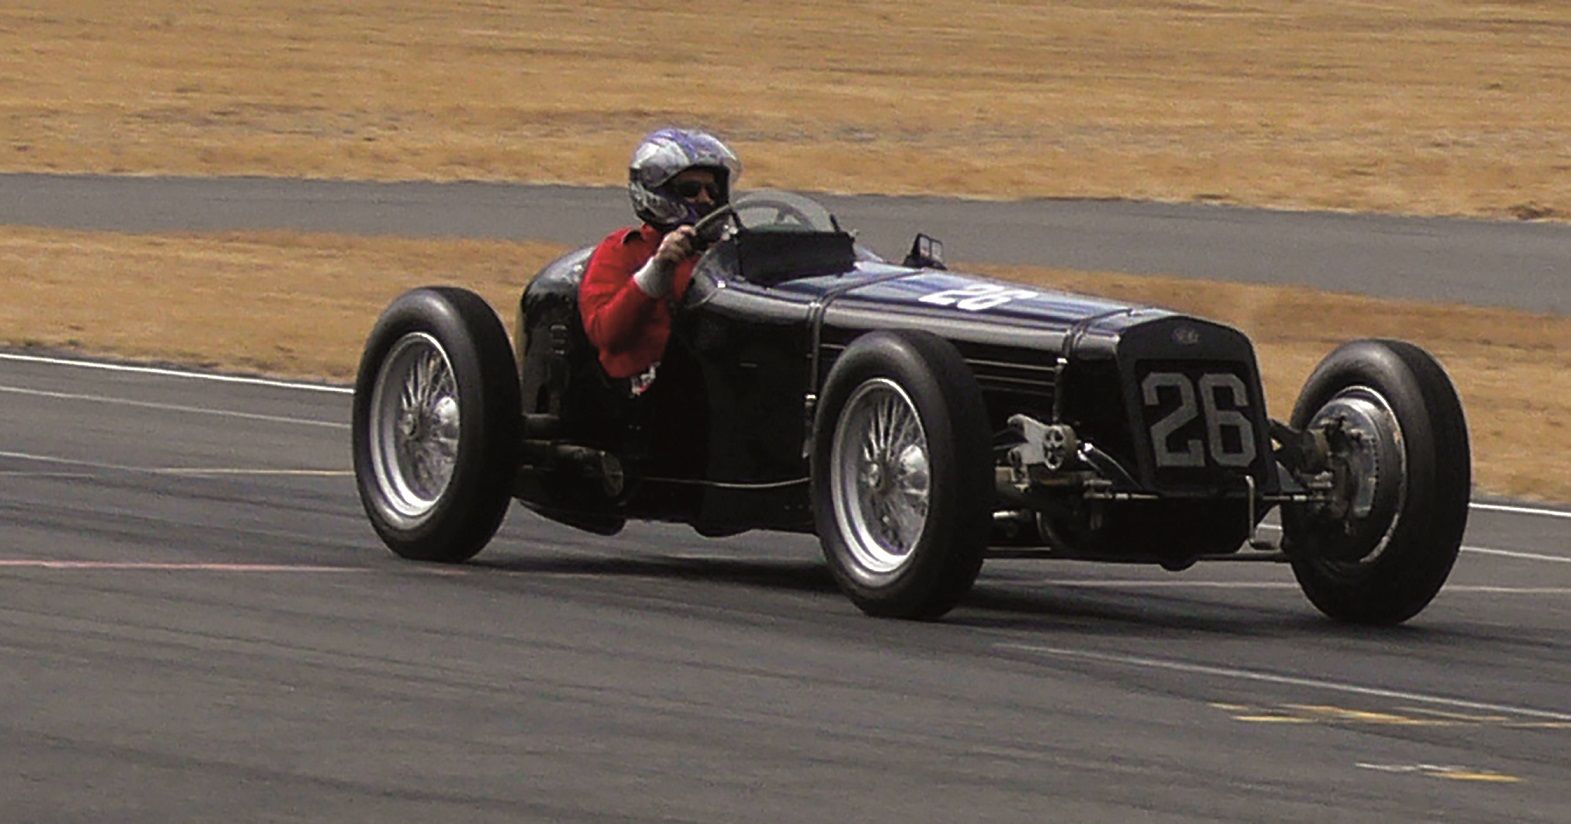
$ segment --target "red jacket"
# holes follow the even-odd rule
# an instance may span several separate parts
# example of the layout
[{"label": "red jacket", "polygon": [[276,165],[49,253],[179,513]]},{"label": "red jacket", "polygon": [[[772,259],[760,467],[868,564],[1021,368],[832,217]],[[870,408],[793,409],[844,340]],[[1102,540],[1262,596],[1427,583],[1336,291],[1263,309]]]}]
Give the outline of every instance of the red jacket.
[{"label": "red jacket", "polygon": [[642,291],[631,278],[654,254],[663,238],[659,231],[646,224],[614,231],[602,241],[592,255],[579,287],[579,308],[587,336],[599,351],[599,361],[612,378],[626,378],[640,374],[662,358],[671,329],[670,300],[681,299],[690,281],[696,255],[681,262],[674,272],[672,291],[668,297],[653,298]]}]

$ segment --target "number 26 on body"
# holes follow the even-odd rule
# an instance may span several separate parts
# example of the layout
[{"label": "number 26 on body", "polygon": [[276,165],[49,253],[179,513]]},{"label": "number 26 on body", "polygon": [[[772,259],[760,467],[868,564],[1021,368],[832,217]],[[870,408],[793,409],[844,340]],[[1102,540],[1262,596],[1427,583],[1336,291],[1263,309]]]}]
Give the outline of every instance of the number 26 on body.
[{"label": "number 26 on body", "polygon": [[941,306],[951,306],[962,311],[979,312],[998,307],[1014,300],[1028,299],[1037,296],[1034,291],[993,284],[976,284],[968,286],[940,291],[919,297],[919,302]]}]

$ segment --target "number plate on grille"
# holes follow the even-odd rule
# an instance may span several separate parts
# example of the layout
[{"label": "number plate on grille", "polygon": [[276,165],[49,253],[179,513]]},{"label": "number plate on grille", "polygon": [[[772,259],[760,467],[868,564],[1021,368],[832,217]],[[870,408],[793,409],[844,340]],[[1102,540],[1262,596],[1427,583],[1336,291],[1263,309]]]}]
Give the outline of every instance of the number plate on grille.
[{"label": "number plate on grille", "polygon": [[1256,422],[1262,417],[1257,407],[1260,400],[1252,395],[1252,377],[1243,363],[1145,362],[1139,368],[1138,398],[1155,468],[1159,477],[1177,472],[1190,477],[1195,471],[1246,470],[1254,464],[1260,450]]}]

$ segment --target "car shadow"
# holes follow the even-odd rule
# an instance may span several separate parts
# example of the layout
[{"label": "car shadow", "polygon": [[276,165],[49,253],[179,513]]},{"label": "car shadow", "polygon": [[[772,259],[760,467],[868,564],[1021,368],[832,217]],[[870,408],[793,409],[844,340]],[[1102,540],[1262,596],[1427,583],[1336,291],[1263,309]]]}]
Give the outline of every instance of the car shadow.
[{"label": "car shadow", "polygon": [[[1319,637],[1346,632],[1349,636],[1368,637],[1371,629],[1337,624],[1324,618],[1291,591],[1280,591],[1281,604],[1265,605],[1229,600],[1226,593],[1212,593],[1207,597],[1193,597],[1132,589],[1086,589],[1048,584],[1029,589],[1005,583],[993,585],[981,581],[947,622],[998,629],[1128,635],[1133,632],[1156,636],[1203,633],[1270,636],[1313,635]],[[1377,628],[1376,632],[1410,632],[1407,627]]]},{"label": "car shadow", "polygon": [[[1005,631],[1045,637],[1058,635],[1181,640],[1204,636],[1235,638],[1344,640],[1354,644],[1399,642],[1412,648],[1443,649],[1488,645],[1541,655],[1554,650],[1571,652],[1571,640],[1511,627],[1475,624],[1441,606],[1397,627],[1374,627],[1343,624],[1324,618],[1292,588],[1272,589],[1267,603],[1256,593],[1163,591],[1033,584],[989,577],[985,569],[977,585],[952,612],[935,622],[937,626]],[[823,560],[640,554],[571,554],[503,556],[469,561],[465,567],[517,575],[660,579],[821,595],[826,599],[843,599]]]},{"label": "car shadow", "polygon": [[471,561],[465,566],[519,574],[657,578],[684,581],[739,585],[785,591],[837,593],[837,588],[826,566],[817,561],[759,560],[706,557],[694,558],[648,555],[628,556],[575,556],[522,557]]},{"label": "car shadow", "polygon": [[1571,653],[1571,637],[1546,624],[1529,627],[1475,621],[1446,601],[1443,589],[1438,602],[1406,623],[1394,626],[1367,626],[1337,622],[1323,616],[1293,589],[1271,590],[1269,603],[1258,596],[1214,591],[1201,594],[1041,585],[1030,589],[1004,581],[989,584],[984,577],[956,610],[942,620],[945,624],[1037,636],[1112,637],[1151,640],[1193,640],[1198,637],[1286,641],[1309,639],[1348,648],[1398,644],[1412,652],[1451,653],[1465,657],[1487,648],[1493,653],[1513,651],[1528,657],[1563,657]]}]

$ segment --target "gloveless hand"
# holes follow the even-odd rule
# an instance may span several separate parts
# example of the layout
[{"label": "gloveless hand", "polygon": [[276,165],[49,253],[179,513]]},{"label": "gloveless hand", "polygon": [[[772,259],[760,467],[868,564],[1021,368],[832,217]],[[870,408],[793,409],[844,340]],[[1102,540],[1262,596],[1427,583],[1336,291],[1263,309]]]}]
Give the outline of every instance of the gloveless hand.
[{"label": "gloveless hand", "polygon": [[693,226],[680,226],[668,233],[663,237],[654,257],[661,263],[669,266],[673,266],[691,256],[694,252],[693,243],[695,235]]}]

